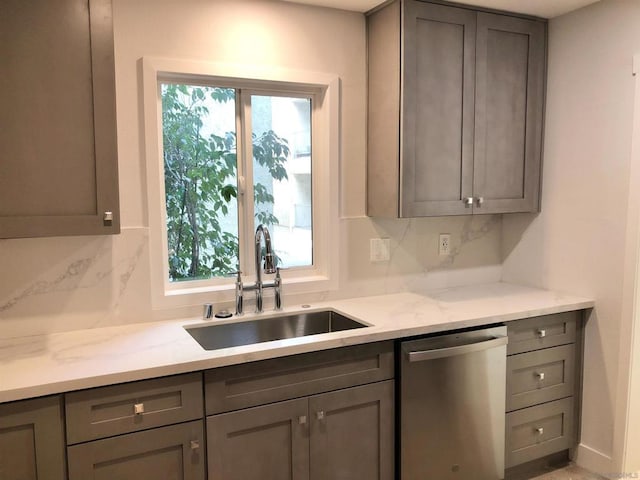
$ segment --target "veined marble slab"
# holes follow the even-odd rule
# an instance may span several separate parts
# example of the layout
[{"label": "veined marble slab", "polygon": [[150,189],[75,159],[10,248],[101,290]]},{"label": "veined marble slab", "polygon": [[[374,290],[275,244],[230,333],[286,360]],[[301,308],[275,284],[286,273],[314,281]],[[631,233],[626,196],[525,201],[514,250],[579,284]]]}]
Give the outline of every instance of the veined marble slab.
[{"label": "veined marble slab", "polygon": [[233,322],[296,312],[331,308],[346,316],[370,324],[368,328],[288,339],[205,352],[182,326],[221,322],[217,320],[184,319],[164,322],[142,323],[0,340],[0,402],[4,402],[87,388],[169,375],[345,346],[456,329],[593,307],[595,303],[590,299],[503,283],[441,289],[425,293],[401,293],[312,304],[309,309],[291,305],[280,312],[267,312],[236,317],[224,322]]}]

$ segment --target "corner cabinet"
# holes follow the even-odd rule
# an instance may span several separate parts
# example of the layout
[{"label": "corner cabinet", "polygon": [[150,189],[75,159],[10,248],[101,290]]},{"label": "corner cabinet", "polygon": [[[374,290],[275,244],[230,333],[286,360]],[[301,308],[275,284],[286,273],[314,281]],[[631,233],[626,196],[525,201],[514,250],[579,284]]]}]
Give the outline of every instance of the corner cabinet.
[{"label": "corner cabinet", "polygon": [[111,0],[55,0],[45,1],[3,0],[0,9],[0,98],[3,107],[0,112],[0,238],[32,237],[119,233],[119,213],[116,128],[114,56]]},{"label": "corner cabinet", "polygon": [[539,210],[539,202],[546,53],[546,21],[523,18],[413,0],[395,0],[367,16],[368,68],[368,93],[367,212],[369,216],[406,217],[533,212]]}]

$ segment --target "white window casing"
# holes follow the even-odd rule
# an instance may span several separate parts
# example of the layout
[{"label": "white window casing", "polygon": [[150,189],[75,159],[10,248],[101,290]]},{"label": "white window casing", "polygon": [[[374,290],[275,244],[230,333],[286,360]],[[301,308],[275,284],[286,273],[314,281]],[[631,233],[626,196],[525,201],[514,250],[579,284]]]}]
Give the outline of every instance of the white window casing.
[{"label": "white window casing", "polygon": [[[157,310],[215,302],[232,302],[234,297],[234,277],[176,282],[169,282],[168,266],[162,130],[162,113],[160,81],[197,82],[206,85],[228,85],[254,91],[279,92],[312,96],[312,148],[313,154],[312,173],[313,265],[309,267],[296,267],[282,271],[285,307],[288,294],[316,293],[336,289],[339,263],[339,123],[339,78],[335,75],[270,67],[226,64],[152,57],[143,57],[141,61],[142,71],[144,138],[144,157],[146,162],[150,268],[153,309]],[[240,222],[241,251],[249,252],[249,258],[244,260],[245,268],[253,263],[253,233],[241,228],[244,222]],[[248,275],[243,275],[243,281],[250,283],[255,279],[251,270]]]}]

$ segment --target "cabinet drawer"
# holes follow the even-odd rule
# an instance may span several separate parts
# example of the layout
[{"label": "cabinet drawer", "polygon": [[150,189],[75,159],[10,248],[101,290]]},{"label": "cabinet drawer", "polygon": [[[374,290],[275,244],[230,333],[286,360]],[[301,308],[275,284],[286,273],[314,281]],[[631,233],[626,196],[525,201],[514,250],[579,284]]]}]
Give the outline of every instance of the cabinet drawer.
[{"label": "cabinet drawer", "polygon": [[72,444],[196,419],[203,417],[202,378],[200,372],[186,375],[175,376],[99,388],[66,394],[67,443]]},{"label": "cabinet drawer", "polygon": [[507,387],[506,410],[511,411],[545,402],[570,396],[574,394],[574,384],[575,346],[571,344],[562,346],[515,355],[507,357]]},{"label": "cabinet drawer", "polygon": [[539,405],[506,414],[506,464],[507,468],[541,457],[570,448],[573,443],[574,432],[573,427],[574,414],[573,409],[573,397]]},{"label": "cabinet drawer", "polygon": [[206,410],[209,415],[328,391],[394,378],[393,342],[381,342],[280,358],[216,369],[205,372],[205,386]]},{"label": "cabinet drawer", "polygon": [[162,479],[205,480],[205,445],[203,420],[180,424],[81,444],[68,447],[69,480],[108,479]]},{"label": "cabinet drawer", "polygon": [[575,342],[576,336],[576,325],[581,313],[580,311],[573,311],[563,313],[543,316],[507,323],[509,342],[507,349],[508,355],[567,344]]}]

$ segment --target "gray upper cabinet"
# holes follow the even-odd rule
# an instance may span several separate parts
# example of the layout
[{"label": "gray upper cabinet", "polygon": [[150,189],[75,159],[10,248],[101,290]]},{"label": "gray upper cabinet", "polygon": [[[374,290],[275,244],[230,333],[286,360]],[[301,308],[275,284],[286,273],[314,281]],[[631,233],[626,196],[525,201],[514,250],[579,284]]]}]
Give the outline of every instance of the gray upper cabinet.
[{"label": "gray upper cabinet", "polygon": [[0,8],[0,97],[3,107],[0,112],[0,238],[119,233],[119,217],[115,99],[115,81],[111,0],[2,0]]},{"label": "gray upper cabinet", "polygon": [[526,19],[412,0],[397,0],[370,14],[367,19],[368,61],[368,216],[408,217],[537,211],[539,207],[540,173],[544,93],[546,25],[544,21]]},{"label": "gray upper cabinet", "polygon": [[476,53],[476,80],[473,194],[475,198],[474,213],[501,213],[538,211],[539,203],[546,51],[545,46],[545,23],[495,14],[479,13],[477,18]]},{"label": "gray upper cabinet", "polygon": [[27,400],[0,405],[0,479],[15,480],[65,480],[66,476],[63,419],[61,401],[60,397],[45,397],[32,400]]}]

